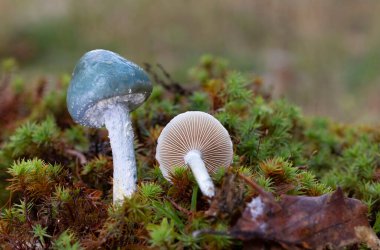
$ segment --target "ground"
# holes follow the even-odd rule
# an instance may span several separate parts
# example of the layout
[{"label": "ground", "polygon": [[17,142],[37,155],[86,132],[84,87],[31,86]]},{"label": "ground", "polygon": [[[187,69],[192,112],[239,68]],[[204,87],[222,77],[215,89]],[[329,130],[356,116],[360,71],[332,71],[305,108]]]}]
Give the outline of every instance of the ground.
[{"label": "ground", "polygon": [[[243,74],[228,68],[222,59],[204,55],[198,64],[190,69],[193,84],[191,89],[175,81],[162,67],[154,65],[144,65],[154,84],[154,89],[148,101],[131,114],[135,135],[135,147],[138,169],[138,192],[119,206],[112,206],[112,154],[106,129],[85,128],[73,122],[66,109],[66,90],[70,80],[68,75],[60,76],[53,84],[42,77],[35,85],[19,78],[16,71],[16,62],[10,59],[3,61],[0,88],[0,135],[1,201],[3,205],[0,221],[0,245],[5,249],[100,249],[107,248],[144,249],[150,247],[162,249],[240,249],[244,247],[243,239],[230,233],[242,215],[248,203],[261,193],[248,183],[256,183],[266,192],[272,194],[275,200],[281,200],[281,195],[299,195],[313,197],[331,193],[339,187],[343,190],[344,196],[361,200],[368,208],[367,221],[376,233],[380,233],[380,162],[379,153],[380,131],[374,127],[341,124],[324,118],[305,117],[299,108],[282,99],[273,99],[260,78]],[[218,119],[230,133],[234,146],[234,161],[229,169],[221,169],[212,175],[217,188],[217,195],[211,201],[201,194],[190,171],[186,168],[179,166],[171,177],[171,183],[164,179],[155,159],[155,151],[157,139],[162,129],[175,115],[190,110],[198,110],[208,112]],[[351,249],[366,248],[365,244],[356,244],[350,245]]]}]

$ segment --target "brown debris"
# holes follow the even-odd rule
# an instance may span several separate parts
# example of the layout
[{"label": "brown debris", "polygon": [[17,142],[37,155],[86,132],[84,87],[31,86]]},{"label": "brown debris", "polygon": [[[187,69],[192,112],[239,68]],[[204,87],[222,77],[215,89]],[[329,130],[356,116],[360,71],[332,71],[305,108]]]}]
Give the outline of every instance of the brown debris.
[{"label": "brown debris", "polygon": [[192,212],[184,208],[178,204],[173,200],[168,197],[166,199],[179,211],[187,215],[187,216],[191,216],[192,214]]},{"label": "brown debris", "polygon": [[0,87],[2,89],[0,92],[0,127],[11,127],[12,124],[15,120],[19,119],[18,114],[18,104],[20,96],[17,95],[12,92],[10,86],[5,84],[1,84]]},{"label": "brown debris", "polygon": [[237,182],[236,175],[232,174],[228,174],[225,177],[221,186],[217,191],[215,196],[212,200],[209,210],[206,211],[206,216],[213,217],[224,218],[222,219],[230,218],[234,219],[241,215],[243,208],[242,204],[244,204],[244,188],[242,183]]},{"label": "brown debris", "polygon": [[339,187],[335,192],[316,197],[281,195],[279,200],[275,200],[272,194],[265,191],[255,183],[244,178],[252,187],[258,191],[259,195],[251,200],[245,209],[242,216],[231,230],[231,235],[244,241],[246,249],[336,249],[355,244],[364,243],[372,249],[380,249],[380,242],[368,223],[367,214],[367,208],[363,203],[356,199],[344,197],[343,192]]}]

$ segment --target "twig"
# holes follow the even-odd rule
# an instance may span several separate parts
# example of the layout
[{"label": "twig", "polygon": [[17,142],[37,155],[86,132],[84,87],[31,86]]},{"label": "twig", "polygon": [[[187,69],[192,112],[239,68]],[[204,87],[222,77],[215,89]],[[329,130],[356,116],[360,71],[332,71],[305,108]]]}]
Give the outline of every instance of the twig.
[{"label": "twig", "polygon": [[267,192],[260,186],[257,183],[243,175],[244,174],[239,173],[238,176],[242,179],[249,185],[258,192],[262,199],[264,199],[268,202],[274,205],[277,209],[281,209],[281,208],[277,203],[272,193]]},{"label": "twig", "polygon": [[166,199],[178,210],[181,212],[182,212],[189,216],[192,215],[192,212],[184,208],[175,202],[171,199],[167,197]]},{"label": "twig", "polygon": [[193,232],[192,231],[192,236],[196,238],[203,235],[208,234],[224,236],[231,236],[230,232],[216,231],[209,229],[203,229],[201,230],[197,230]]},{"label": "twig", "polygon": [[86,159],[85,155],[80,152],[76,150],[70,149],[65,149],[65,152],[70,155],[74,156],[78,158],[81,165],[83,165],[87,163],[87,159]]},{"label": "twig", "polygon": [[249,185],[254,189],[261,195],[263,196],[267,196],[267,192],[264,191],[257,183],[252,180],[251,180],[242,174],[240,173],[238,174],[241,179],[242,179]]},{"label": "twig", "polygon": [[184,88],[177,82],[172,79],[170,75],[164,68],[160,63],[156,65],[160,70],[166,79],[162,79],[157,72],[154,71],[152,65],[148,63],[144,63],[144,69],[153,77],[154,81],[165,88],[166,90],[175,94],[186,95],[190,95],[191,93],[192,92]]},{"label": "twig", "polygon": [[164,76],[168,79],[171,84],[176,85],[180,85],[180,84],[172,79],[170,74],[166,71],[162,65],[158,63],[157,66],[162,72]]},{"label": "twig", "polygon": [[[87,163],[87,160],[85,156],[80,152],[76,150],[70,149],[65,149],[65,153],[69,154],[70,155],[75,156],[79,161],[80,165],[83,165]],[[79,170],[79,166],[78,161],[76,161],[75,168],[75,174],[78,179],[82,184],[86,185],[84,181],[82,179]]]}]

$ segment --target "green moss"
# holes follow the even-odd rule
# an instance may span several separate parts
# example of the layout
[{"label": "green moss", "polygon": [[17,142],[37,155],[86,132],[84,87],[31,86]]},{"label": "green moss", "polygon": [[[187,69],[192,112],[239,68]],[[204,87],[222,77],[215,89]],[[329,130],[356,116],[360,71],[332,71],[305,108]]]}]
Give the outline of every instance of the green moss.
[{"label": "green moss", "polygon": [[152,247],[157,247],[167,249],[173,249],[174,247],[174,241],[176,237],[176,234],[174,228],[174,222],[169,223],[167,219],[168,218],[164,218],[159,225],[151,224],[148,225],[147,228],[150,238],[149,242]]},{"label": "green moss", "polygon": [[[156,86],[150,99],[133,113],[133,122],[138,170],[138,191],[120,206],[112,206],[112,156],[107,134],[103,129],[95,131],[73,124],[66,111],[64,86],[70,81],[67,75],[60,78],[57,91],[43,93],[36,101],[37,105],[20,120],[15,122],[15,128],[2,133],[0,138],[5,138],[0,148],[1,188],[11,191],[1,193],[1,203],[8,201],[9,206],[3,209],[0,218],[0,245],[6,248],[21,248],[26,245],[58,249],[80,249],[85,248],[116,249],[122,247],[144,248],[148,246],[165,249],[241,249],[242,243],[223,234],[233,226],[241,211],[234,209],[236,204],[220,196],[214,199],[220,203],[210,208],[210,204],[199,190],[190,171],[183,167],[177,167],[168,181],[163,177],[155,160],[156,141],[163,127],[177,114],[189,110],[202,110],[213,114],[229,131],[234,144],[233,171],[219,170],[213,176],[217,189],[226,190],[241,203],[250,199],[256,193],[232,175],[238,173],[254,180],[266,190],[276,194],[291,194],[315,196],[330,192],[339,186],[348,195],[362,200],[370,206],[369,219],[377,233],[379,232],[380,186],[380,160],[379,153],[380,132],[373,128],[344,125],[322,118],[304,118],[299,108],[283,100],[272,100],[265,94],[256,89],[253,93],[254,85],[245,74],[228,70],[226,61],[206,55],[191,72],[200,87],[190,95],[182,95],[167,88]],[[205,229],[222,233],[217,235],[193,235],[193,231]],[[17,88],[18,94],[28,96],[20,92],[23,88]],[[3,69],[13,69],[12,65]]]},{"label": "green moss", "polygon": [[53,249],[58,250],[78,250],[82,249],[78,241],[77,242],[73,233],[72,234],[69,230],[65,230],[53,243]]}]

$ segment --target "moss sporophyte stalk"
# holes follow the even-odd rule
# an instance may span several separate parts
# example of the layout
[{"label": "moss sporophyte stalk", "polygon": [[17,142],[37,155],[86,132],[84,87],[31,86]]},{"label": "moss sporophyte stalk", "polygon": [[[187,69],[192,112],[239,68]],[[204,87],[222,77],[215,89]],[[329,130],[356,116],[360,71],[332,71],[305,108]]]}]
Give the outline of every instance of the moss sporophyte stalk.
[{"label": "moss sporophyte stalk", "polygon": [[[380,131],[377,127],[341,124],[322,117],[305,117],[299,108],[284,100],[273,100],[266,90],[257,85],[257,77],[228,69],[225,60],[209,56],[201,59],[200,63],[190,70],[194,86],[191,90],[166,75],[161,67],[147,66],[146,70],[154,80],[154,89],[143,70],[114,53],[100,50],[85,54],[74,71],[72,79],[67,75],[59,76],[52,86],[45,89],[46,81],[34,83],[24,78],[25,89],[19,86],[22,82],[17,79],[17,90],[10,86],[12,81],[21,77],[16,70],[7,71],[9,83],[0,94],[3,105],[0,109],[0,185],[1,191],[0,244],[3,249],[106,249],[151,247],[165,249],[242,249],[244,242],[228,234],[237,223],[246,209],[262,207],[265,201],[242,177],[254,182],[273,195],[276,202],[281,202],[281,195],[316,197],[331,193],[340,186],[346,197],[359,199],[368,206],[368,221],[376,233],[380,233],[380,181],[379,156]],[[158,136],[175,116],[190,111],[200,110],[209,114],[223,125],[232,143],[231,150],[217,157],[226,157],[232,168],[220,163],[210,171],[205,153],[201,156],[216,192],[212,198],[205,196],[199,187],[196,174],[183,162],[175,162],[163,176],[161,164],[155,160]],[[113,205],[114,194],[112,190],[117,180],[113,175],[117,168],[113,165],[122,162],[124,171],[129,160],[132,174],[122,180],[129,182],[130,197]],[[120,155],[114,152],[114,144],[125,149]],[[86,118],[93,128],[75,124],[71,116],[81,124],[86,124]],[[190,141],[186,136],[173,143],[182,144]],[[114,89],[124,92],[120,97],[112,94]],[[346,249],[359,249],[361,245],[348,245]],[[195,232],[219,232],[208,234],[192,234]],[[130,72],[121,78],[119,72]],[[113,70],[117,71],[111,76],[105,77]],[[129,73],[135,70],[134,77],[129,77]],[[111,105],[115,111],[109,110],[106,105]],[[114,129],[102,128],[103,124]]]}]

